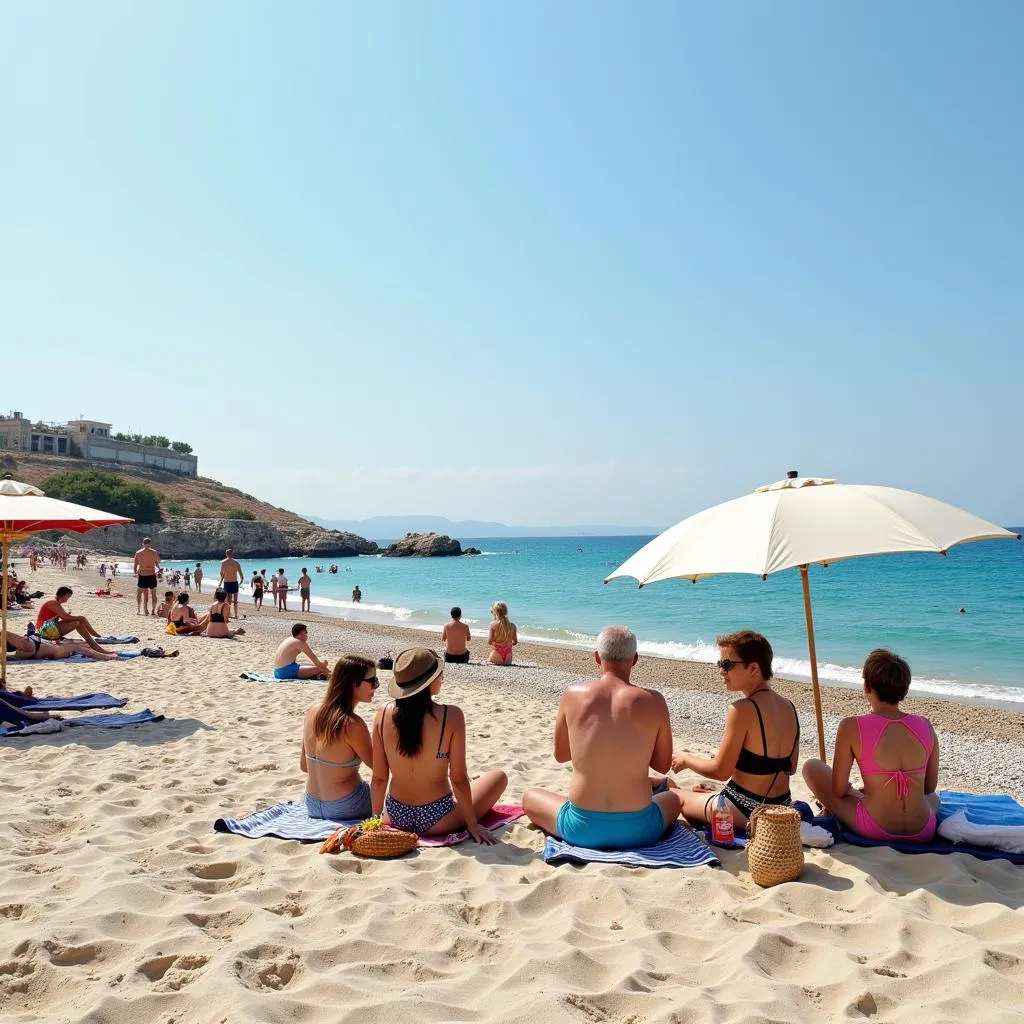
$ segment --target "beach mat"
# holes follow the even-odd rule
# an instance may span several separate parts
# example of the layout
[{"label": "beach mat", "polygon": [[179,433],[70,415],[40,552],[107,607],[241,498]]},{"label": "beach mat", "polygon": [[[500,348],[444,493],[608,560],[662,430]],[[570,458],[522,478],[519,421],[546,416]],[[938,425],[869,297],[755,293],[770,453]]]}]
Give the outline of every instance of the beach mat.
[{"label": "beach mat", "polygon": [[113,645],[135,643],[139,641],[138,636],[132,635],[124,635],[120,636],[113,635],[109,636],[103,636],[94,638],[97,644],[104,645]]},{"label": "beach mat", "polygon": [[290,682],[299,683],[307,683],[322,682],[326,680],[326,676],[306,678],[284,679],[280,679],[271,674],[252,671],[245,671],[240,674],[240,678],[252,681],[274,683]]},{"label": "beach mat", "polygon": [[3,698],[12,705],[32,711],[51,711],[105,709],[125,707],[127,699],[117,698],[110,694],[101,692],[64,697],[46,697],[42,698],[28,697],[19,694],[7,692],[3,694]]},{"label": "beach mat", "polygon": [[[306,842],[322,842],[342,826],[358,825],[363,819],[335,821],[310,817],[304,803],[282,803],[252,813],[241,819],[217,818],[212,826],[215,832],[236,834],[250,839],[273,838]],[[498,805],[480,820],[482,824],[493,832],[523,814],[522,806]],[[420,837],[420,846],[443,846],[454,845],[469,838],[468,831],[437,837]]]},{"label": "beach mat", "polygon": [[598,850],[574,846],[554,837],[548,836],[541,856],[545,862],[553,864],[568,862],[591,863],[610,863],[649,868],[719,866],[721,862],[702,837],[685,825],[677,823],[668,834],[652,846],[628,851]]},{"label": "beach mat", "polygon": [[[165,716],[154,714],[149,708],[139,712],[123,714],[104,714],[79,717],[62,721],[64,726],[77,727],[88,726],[106,728],[121,728],[134,725],[163,721]],[[0,736],[16,737],[20,731],[18,727],[0,729]]]}]

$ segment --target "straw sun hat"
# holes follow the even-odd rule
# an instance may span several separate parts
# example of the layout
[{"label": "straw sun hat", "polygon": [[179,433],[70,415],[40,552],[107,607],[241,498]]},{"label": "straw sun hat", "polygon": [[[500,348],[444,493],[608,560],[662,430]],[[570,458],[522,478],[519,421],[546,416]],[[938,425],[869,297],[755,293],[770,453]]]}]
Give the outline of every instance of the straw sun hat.
[{"label": "straw sun hat", "polygon": [[393,679],[388,685],[388,694],[397,700],[414,695],[427,687],[442,674],[443,664],[434,652],[426,648],[418,647],[402,651],[395,657],[393,667]]}]

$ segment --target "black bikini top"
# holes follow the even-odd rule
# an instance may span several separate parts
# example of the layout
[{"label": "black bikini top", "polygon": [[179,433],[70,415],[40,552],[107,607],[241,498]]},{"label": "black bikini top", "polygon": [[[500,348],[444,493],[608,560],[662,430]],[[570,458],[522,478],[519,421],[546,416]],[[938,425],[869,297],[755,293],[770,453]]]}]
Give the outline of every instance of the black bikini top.
[{"label": "black bikini top", "polygon": [[780,773],[790,774],[793,753],[797,750],[800,738],[800,725],[795,706],[790,702],[796,723],[796,737],[790,754],[782,757],[767,757],[767,746],[765,729],[762,715],[757,703],[752,697],[746,699],[753,705],[757,716],[762,737],[763,755],[742,748],[736,763],[736,771],[756,776],[771,776]]}]

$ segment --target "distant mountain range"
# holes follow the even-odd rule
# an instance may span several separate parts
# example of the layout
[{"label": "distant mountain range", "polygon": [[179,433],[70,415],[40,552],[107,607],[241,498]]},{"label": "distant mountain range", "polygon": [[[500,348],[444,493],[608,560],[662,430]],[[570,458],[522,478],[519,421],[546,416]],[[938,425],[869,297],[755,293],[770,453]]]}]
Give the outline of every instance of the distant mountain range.
[{"label": "distant mountain range", "polygon": [[472,520],[453,521],[445,517],[425,515],[379,516],[361,520],[333,520],[307,515],[307,519],[324,528],[350,532],[374,540],[399,538],[410,532],[437,532],[458,538],[531,537],[621,536],[641,536],[658,534],[660,529],[648,527],[629,527],[609,525],[580,525],[540,527],[532,526],[511,526],[503,523]]}]

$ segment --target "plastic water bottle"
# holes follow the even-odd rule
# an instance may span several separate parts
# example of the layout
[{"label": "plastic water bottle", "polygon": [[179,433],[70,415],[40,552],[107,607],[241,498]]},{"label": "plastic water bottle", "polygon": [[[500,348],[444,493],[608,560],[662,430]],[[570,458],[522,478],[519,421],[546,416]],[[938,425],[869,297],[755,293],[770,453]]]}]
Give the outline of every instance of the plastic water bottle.
[{"label": "plastic water bottle", "polygon": [[721,846],[731,846],[734,841],[734,825],[731,810],[724,793],[720,793],[715,803],[711,818],[711,834],[712,842]]}]

